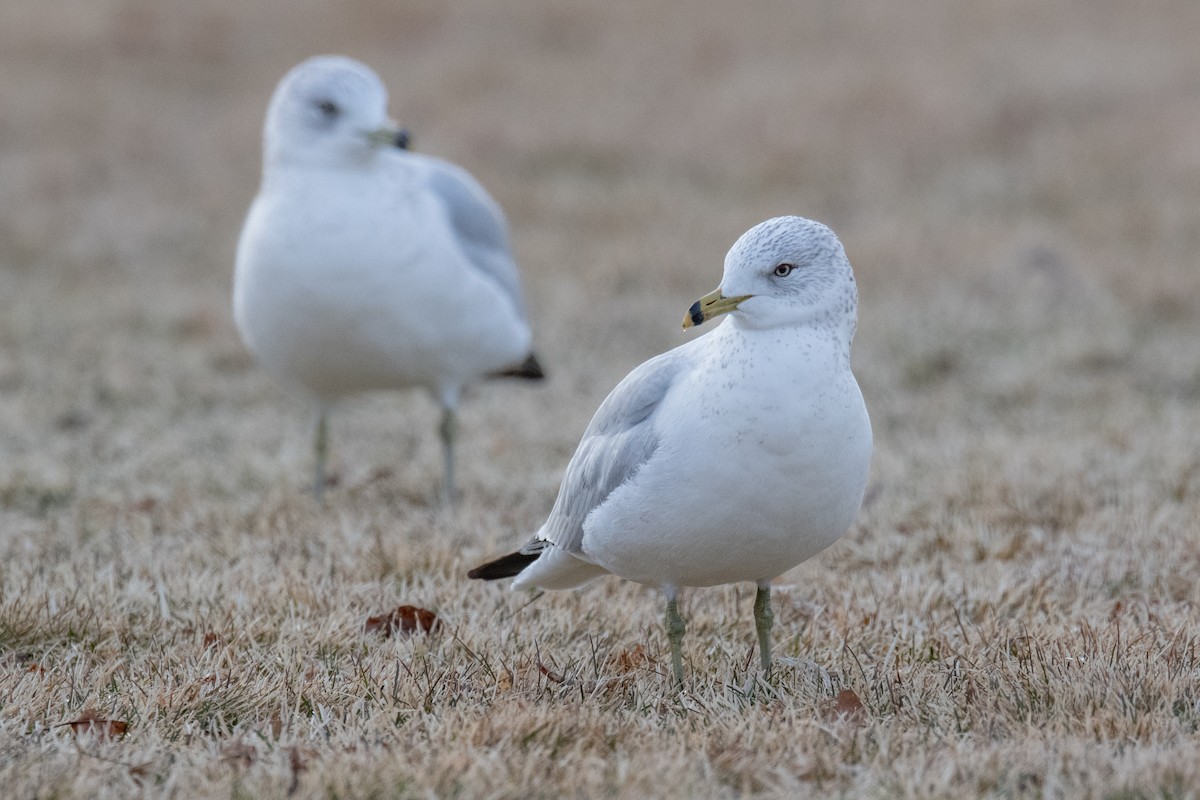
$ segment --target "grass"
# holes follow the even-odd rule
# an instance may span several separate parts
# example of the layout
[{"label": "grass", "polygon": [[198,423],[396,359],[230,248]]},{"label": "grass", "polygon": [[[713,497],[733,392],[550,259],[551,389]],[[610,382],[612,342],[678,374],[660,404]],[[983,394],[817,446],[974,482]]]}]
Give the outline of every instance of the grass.
[{"label": "grass", "polygon": [[[581,2],[308,4],[103,1],[0,6],[0,366],[0,785],[17,797],[712,796],[1190,798],[1198,797],[1200,498],[1200,61],[1194,53],[1200,6],[1179,0],[1150,8],[1082,2],[762,3],[748,6]],[[724,250],[751,224],[784,212],[821,218],[843,236],[863,294],[855,361],[878,441],[866,506],[849,535],[775,585],[777,673],[770,687],[757,685],[749,584],[685,595],[687,692],[672,694],[658,593],[613,579],[536,599],[465,581],[467,567],[524,539],[546,515],[578,436],[605,393],[635,364],[686,339],[677,326],[687,304],[716,285]],[[476,389],[463,411],[460,507],[437,510],[436,408],[419,395],[360,398],[333,418],[335,486],[321,508],[304,491],[310,469],[308,410],[273,387],[239,345],[228,311],[233,249],[242,215],[256,189],[260,122],[270,90],[286,68],[313,52],[345,52],[374,64],[392,89],[392,109],[422,149],[463,163],[492,190],[509,214],[549,381],[541,388],[497,383]],[[444,627],[426,635],[364,633],[365,621],[406,603],[436,611]],[[128,723],[123,736],[70,724],[86,715]]]}]

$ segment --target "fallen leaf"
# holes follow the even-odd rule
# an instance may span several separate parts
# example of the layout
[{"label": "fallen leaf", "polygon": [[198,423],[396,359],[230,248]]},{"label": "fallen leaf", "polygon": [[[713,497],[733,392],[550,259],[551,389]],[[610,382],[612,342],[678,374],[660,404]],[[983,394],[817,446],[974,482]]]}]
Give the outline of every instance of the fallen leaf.
[{"label": "fallen leaf", "polygon": [[219,639],[218,635],[214,631],[209,631],[204,634],[202,643],[205,650],[218,643]]},{"label": "fallen leaf", "polygon": [[31,664],[27,667],[26,672],[31,673],[43,674],[46,671],[44,667],[37,662]]},{"label": "fallen leaf", "polygon": [[369,617],[364,626],[364,633],[378,633],[386,638],[396,633],[409,634],[419,631],[426,633],[430,633],[441,629],[442,625],[436,614],[426,609],[408,605],[401,605],[388,614]]},{"label": "fallen leaf", "polygon": [[541,674],[543,675],[549,680],[557,684],[562,684],[565,680],[565,676],[552,670],[543,664],[539,658],[537,662],[537,665]]},{"label": "fallen leaf", "polygon": [[631,648],[625,649],[609,660],[614,671],[621,673],[626,673],[647,668],[654,661],[646,653],[643,644],[638,644]]},{"label": "fallen leaf", "polygon": [[863,710],[863,705],[857,694],[851,689],[842,689],[835,698],[834,710],[840,713],[855,713]]},{"label": "fallen leaf", "polygon": [[513,675],[508,669],[504,668],[496,677],[495,685],[498,691],[507,691],[511,689],[513,685]]},{"label": "fallen leaf", "polygon": [[289,796],[295,793],[299,786],[300,775],[308,769],[308,762],[317,756],[316,750],[294,746],[287,749],[289,756],[289,764],[291,772],[291,781],[287,792]]},{"label": "fallen leaf", "polygon": [[257,758],[258,753],[257,748],[241,739],[237,739],[222,746],[221,751],[221,760],[243,767],[249,767]]},{"label": "fallen leaf", "polygon": [[855,722],[861,722],[865,715],[865,708],[858,695],[851,689],[843,689],[837,695],[827,713],[828,717],[835,720],[840,719]]},{"label": "fallen leaf", "polygon": [[98,716],[95,711],[87,710],[76,720],[63,723],[55,727],[70,726],[73,732],[77,734],[89,733],[103,739],[124,736],[128,728],[127,722],[123,721],[106,719]]}]

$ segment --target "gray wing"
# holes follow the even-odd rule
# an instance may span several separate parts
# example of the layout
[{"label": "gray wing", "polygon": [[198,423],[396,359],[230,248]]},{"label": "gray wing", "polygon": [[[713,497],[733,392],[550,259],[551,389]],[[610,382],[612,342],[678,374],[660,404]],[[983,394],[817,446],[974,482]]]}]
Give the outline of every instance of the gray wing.
[{"label": "gray wing", "polygon": [[453,164],[425,155],[424,160],[429,169],[428,187],[444,204],[451,225],[470,263],[481,273],[493,280],[510,300],[520,316],[524,319],[526,312],[517,268],[511,253],[507,225],[501,209],[485,190],[469,173]]},{"label": "gray wing", "polygon": [[654,431],[653,418],[661,402],[685,364],[677,350],[665,353],[644,363],[630,373],[610,394],[596,412],[566,470],[556,502],[549,517],[537,537],[575,554],[581,553],[584,521],[589,513],[604,502],[612,492],[635,475],[659,447],[659,440]]}]

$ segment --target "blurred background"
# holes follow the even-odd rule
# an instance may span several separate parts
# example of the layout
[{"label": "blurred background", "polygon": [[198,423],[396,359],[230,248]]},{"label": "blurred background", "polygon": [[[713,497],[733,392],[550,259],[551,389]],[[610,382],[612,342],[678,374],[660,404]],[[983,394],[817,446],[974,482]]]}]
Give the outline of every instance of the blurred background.
[{"label": "blurred background", "polygon": [[[841,235],[860,279],[861,307],[856,362],[880,440],[876,479],[887,490],[927,480],[953,481],[973,459],[1059,486],[1071,474],[1116,485],[1131,462],[1105,471],[1107,461],[1137,449],[1136,464],[1192,475],[1200,394],[1200,4],[1185,0],[1140,4],[1095,0],[758,1],[750,4],[524,0],[509,3],[363,0],[192,3],[181,0],[49,0],[0,4],[0,507],[25,518],[89,495],[170,492],[182,482],[233,498],[284,475],[299,488],[307,474],[308,410],[272,387],[235,338],[229,307],[233,254],[243,215],[257,188],[262,118],[273,86],[290,66],[315,53],[346,53],[375,67],[391,90],[391,113],[414,133],[416,149],[454,160],[475,174],[506,209],[531,302],[536,340],[552,380],[546,390],[485,386],[464,423],[485,457],[467,457],[467,490],[505,499],[512,468],[526,474],[538,508],[547,503],[580,431],[604,393],[633,365],[686,339],[678,326],[688,302],[717,285],[726,248],[748,227],[772,215],[798,214],[824,220]],[[401,460],[395,484],[433,487],[436,477],[432,406],[419,399],[357,401],[335,440],[350,480],[368,481],[376,467]]]}]

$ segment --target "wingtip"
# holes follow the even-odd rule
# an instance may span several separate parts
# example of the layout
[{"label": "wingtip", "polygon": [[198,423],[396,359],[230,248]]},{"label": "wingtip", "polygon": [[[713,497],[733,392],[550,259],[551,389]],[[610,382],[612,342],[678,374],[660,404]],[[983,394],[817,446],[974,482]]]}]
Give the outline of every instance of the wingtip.
[{"label": "wingtip", "polygon": [[523,369],[526,370],[527,376],[531,379],[541,380],[545,378],[545,373],[540,363],[535,354],[531,352],[523,365]]},{"label": "wingtip", "polygon": [[539,557],[539,553],[524,553],[519,550],[488,562],[469,570],[467,574],[468,578],[489,581],[518,576],[525,568]]},{"label": "wingtip", "polygon": [[521,364],[509,369],[496,373],[496,377],[509,377],[520,378],[530,380],[542,380],[546,377],[543,369],[535,354],[531,352]]}]

